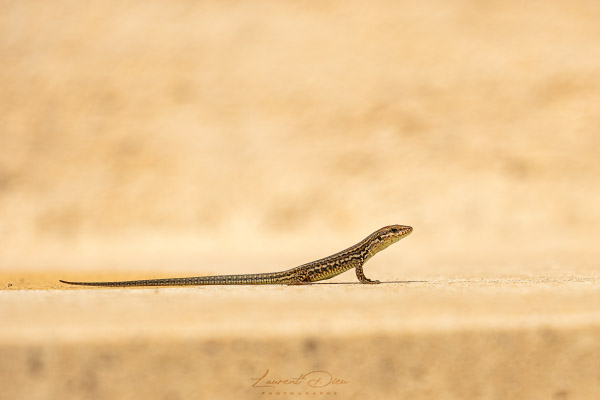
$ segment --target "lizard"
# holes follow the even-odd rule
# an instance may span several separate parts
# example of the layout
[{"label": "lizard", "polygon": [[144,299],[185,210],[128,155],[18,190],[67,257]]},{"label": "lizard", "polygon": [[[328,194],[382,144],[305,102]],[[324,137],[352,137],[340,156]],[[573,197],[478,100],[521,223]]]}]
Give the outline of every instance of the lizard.
[{"label": "lizard", "polygon": [[76,282],[59,280],[63,283],[73,285],[114,287],[208,285],[254,285],[277,284],[300,285],[328,279],[354,268],[359,281],[364,284],[377,284],[381,281],[367,279],[363,271],[363,264],[377,253],[410,234],[414,228],[409,226],[399,225],[390,225],[377,230],[358,243],[344,250],[327,257],[314,261],[280,272],[249,274],[205,276],[181,278],[173,278],[102,282]]}]

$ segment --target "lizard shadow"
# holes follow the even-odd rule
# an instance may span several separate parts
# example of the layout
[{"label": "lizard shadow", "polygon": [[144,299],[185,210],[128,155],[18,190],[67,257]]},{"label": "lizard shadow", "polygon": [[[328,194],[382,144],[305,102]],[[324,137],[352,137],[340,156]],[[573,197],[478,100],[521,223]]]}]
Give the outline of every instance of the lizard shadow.
[{"label": "lizard shadow", "polygon": [[[313,282],[310,284],[315,285],[364,285],[363,283],[359,282]],[[380,284],[400,284],[421,283],[426,283],[429,281],[418,280],[414,280],[416,281],[381,281]]]}]

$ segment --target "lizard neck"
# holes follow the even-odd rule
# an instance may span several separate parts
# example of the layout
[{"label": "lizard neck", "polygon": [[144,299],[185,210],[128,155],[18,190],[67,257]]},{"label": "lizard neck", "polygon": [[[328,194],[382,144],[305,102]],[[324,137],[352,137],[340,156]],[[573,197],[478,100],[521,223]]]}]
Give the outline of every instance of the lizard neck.
[{"label": "lizard neck", "polygon": [[383,238],[376,236],[365,239],[365,250],[366,248],[365,262],[379,252],[385,249],[394,243],[401,239],[399,237],[389,238]]}]

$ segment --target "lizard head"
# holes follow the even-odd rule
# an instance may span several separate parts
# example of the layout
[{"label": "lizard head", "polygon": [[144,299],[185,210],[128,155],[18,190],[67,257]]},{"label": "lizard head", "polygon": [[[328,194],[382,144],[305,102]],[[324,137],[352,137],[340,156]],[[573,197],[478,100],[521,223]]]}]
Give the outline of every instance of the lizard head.
[{"label": "lizard head", "polygon": [[413,228],[409,226],[399,225],[392,225],[381,228],[377,232],[377,236],[380,240],[385,241],[389,241],[390,243],[394,243],[403,238],[409,235],[413,230]]},{"label": "lizard head", "polygon": [[382,228],[374,232],[368,239],[370,239],[369,253],[372,255],[386,248],[392,244],[409,235],[413,230],[413,228],[409,226],[399,225],[391,225]]}]

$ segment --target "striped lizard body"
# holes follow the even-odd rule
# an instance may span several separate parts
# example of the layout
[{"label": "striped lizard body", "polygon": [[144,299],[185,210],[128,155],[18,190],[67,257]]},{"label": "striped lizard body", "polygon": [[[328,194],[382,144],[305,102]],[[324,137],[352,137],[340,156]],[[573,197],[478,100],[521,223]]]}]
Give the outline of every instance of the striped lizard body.
[{"label": "striped lizard body", "polygon": [[107,282],[73,282],[60,280],[60,282],[74,285],[120,287],[141,286],[172,286],[195,285],[249,285],[280,284],[297,285],[310,283],[331,278],[355,267],[357,277],[361,283],[367,284],[380,283],[366,278],[363,272],[363,264],[377,253],[410,234],[413,230],[411,226],[391,225],[379,229],[358,243],[344,250],[330,256],[311,262],[296,267],[285,271],[269,273],[229,275],[203,276],[197,277],[156,279]]}]

